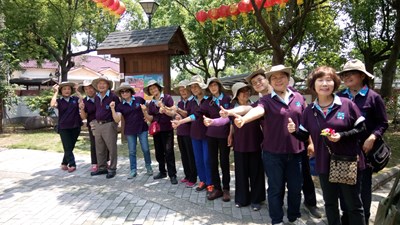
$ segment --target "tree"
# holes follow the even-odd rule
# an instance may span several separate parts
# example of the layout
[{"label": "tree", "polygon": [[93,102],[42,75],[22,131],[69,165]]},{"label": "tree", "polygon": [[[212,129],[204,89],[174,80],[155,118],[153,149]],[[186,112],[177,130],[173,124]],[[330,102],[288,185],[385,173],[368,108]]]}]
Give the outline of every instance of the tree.
[{"label": "tree", "polygon": [[[85,0],[0,0],[0,11],[4,13],[5,24],[8,32],[12,32],[14,37],[9,44],[15,47],[15,57],[20,59],[21,61],[33,59],[40,61],[47,59],[57,61],[61,69],[62,81],[66,81],[68,71],[74,66],[73,57],[94,51],[110,32],[115,30],[118,20],[104,10],[97,8],[93,1]],[[77,46],[85,46],[85,50],[73,52],[73,43]],[[77,37],[82,36],[82,41]]]}]

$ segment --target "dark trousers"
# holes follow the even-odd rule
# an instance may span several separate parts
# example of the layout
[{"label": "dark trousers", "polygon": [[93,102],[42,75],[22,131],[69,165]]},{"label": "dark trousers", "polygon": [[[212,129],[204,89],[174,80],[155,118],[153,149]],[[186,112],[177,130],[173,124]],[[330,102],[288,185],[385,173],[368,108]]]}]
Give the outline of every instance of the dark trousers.
[{"label": "dark trousers", "polygon": [[328,224],[331,225],[341,225],[339,210],[338,202],[340,193],[343,197],[343,202],[345,205],[346,210],[345,213],[349,214],[348,220],[350,225],[365,225],[365,221],[362,203],[361,198],[361,189],[362,171],[358,171],[357,182],[355,185],[349,185],[345,184],[333,183],[329,182],[329,174],[320,174],[319,177],[323,193],[323,197],[325,204],[325,211],[327,216]]},{"label": "dark trousers", "polygon": [[238,203],[243,206],[247,206],[251,203],[260,203],[266,199],[265,182],[265,178],[262,159],[261,152],[238,152],[234,151],[235,173],[235,203]]},{"label": "dark trousers", "polygon": [[95,138],[92,130],[90,126],[88,126],[89,135],[90,145],[91,160],[91,164],[97,164],[96,148],[95,143]]},{"label": "dark trousers", "polygon": [[[369,224],[370,212],[371,203],[372,199],[372,167],[367,167],[364,171],[363,169],[363,174],[361,184],[361,198],[363,206],[364,211],[365,221],[367,225]],[[346,212],[346,206],[345,206],[343,197],[341,194],[340,199],[340,205],[343,212],[342,218],[341,219],[342,225],[350,225],[349,220],[349,216]]]},{"label": "dark trousers", "polygon": [[309,206],[316,206],[316,198],[315,187],[311,176],[309,158],[307,154],[307,151],[304,151],[300,154],[302,154],[302,165],[303,181],[303,185],[302,189],[304,197],[304,203]]},{"label": "dark trousers", "polygon": [[[161,131],[153,136],[154,142],[155,153],[156,159],[159,164],[159,172],[165,174],[166,174],[168,169],[168,176],[171,177],[175,177],[176,175],[176,170],[175,159],[173,141],[173,130],[169,131]],[[167,165],[167,169],[166,171],[165,164]]]},{"label": "dark trousers", "polygon": [[63,146],[64,154],[61,165],[67,165],[70,167],[76,167],[75,157],[74,156],[73,151],[81,130],[81,126],[76,128],[68,129],[60,129],[59,132]]},{"label": "dark trousers", "polygon": [[181,156],[181,159],[183,166],[185,177],[188,180],[193,183],[196,183],[197,179],[197,173],[196,166],[193,149],[192,144],[192,142],[190,136],[184,136],[178,135],[177,138],[179,148]]},{"label": "dark trousers", "polygon": [[222,171],[222,184],[224,190],[229,190],[230,188],[229,184],[230,182],[229,156],[230,150],[227,144],[227,138],[219,138],[207,137],[209,155],[209,159],[211,170],[211,177],[213,185],[216,189],[221,190],[221,180],[219,174],[218,165],[219,163]]}]

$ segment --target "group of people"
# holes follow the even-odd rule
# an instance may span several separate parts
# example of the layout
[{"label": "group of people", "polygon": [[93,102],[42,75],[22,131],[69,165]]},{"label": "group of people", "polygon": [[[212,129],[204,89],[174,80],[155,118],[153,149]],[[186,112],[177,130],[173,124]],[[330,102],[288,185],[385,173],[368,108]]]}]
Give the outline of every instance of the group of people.
[{"label": "group of people", "polygon": [[[54,95],[50,105],[59,109],[59,131],[64,149],[64,156],[60,168],[72,173],[76,168],[73,151],[83,119],[87,119],[91,139],[92,176],[106,174],[107,179],[116,176],[117,162],[117,123],[124,119],[124,132],[128,142],[130,165],[129,179],[137,176],[136,153],[137,137],[139,139],[145,160],[146,174],[153,175],[148,140],[148,123],[157,122],[160,128],[153,136],[156,159],[159,167],[154,179],[169,177],[171,184],[178,184],[174,148],[174,132],[175,128],[184,172],[181,182],[199,192],[206,190],[208,201],[220,198],[224,201],[230,201],[230,148],[233,146],[235,178],[235,207],[251,206],[254,211],[260,210],[261,204],[267,197],[272,224],[283,224],[283,202],[287,188],[287,219],[292,224],[305,224],[300,218],[301,191],[304,195],[304,205],[314,217],[322,217],[317,207],[314,185],[310,174],[309,157],[316,157],[316,169],[321,185],[327,218],[330,225],[343,224],[361,225],[368,224],[370,214],[372,169],[365,156],[373,147],[375,140],[381,138],[388,126],[384,103],[381,97],[369,87],[374,76],[366,71],[363,63],[358,60],[350,60],[339,73],[327,66],[317,67],[309,76],[308,87],[316,96],[316,100],[307,106],[305,98],[289,85],[292,68],[279,65],[254,71],[245,79],[247,83],[237,82],[232,87],[232,98],[227,94],[227,90],[219,79],[214,77],[205,82],[199,74],[177,84],[173,90],[182,97],[176,105],[170,95],[163,93],[163,86],[155,80],[150,80],[143,91],[153,99],[147,103],[143,98],[135,96],[135,89],[125,82],[112,93],[112,82],[103,77],[81,84],[77,89],[77,97],[73,95],[75,83],[64,82],[54,88]],[[353,185],[329,182],[329,161],[331,153],[358,157],[357,183]],[[337,131],[326,137],[319,135],[325,127]],[[250,99],[254,91],[261,97],[253,103]],[[346,88],[336,94],[342,80]],[[264,171],[267,178],[268,186],[266,195]],[[82,98],[82,91],[87,95]],[[221,180],[219,167],[222,173]]]}]

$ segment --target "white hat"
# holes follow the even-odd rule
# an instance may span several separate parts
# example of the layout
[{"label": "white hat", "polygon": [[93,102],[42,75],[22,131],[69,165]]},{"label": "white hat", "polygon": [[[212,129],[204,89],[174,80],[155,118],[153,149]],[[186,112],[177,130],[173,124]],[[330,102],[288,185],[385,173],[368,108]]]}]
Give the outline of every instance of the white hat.
[{"label": "white hat", "polygon": [[58,89],[58,93],[61,94],[62,94],[61,91],[62,88],[66,86],[70,86],[71,88],[71,93],[72,95],[75,91],[75,88],[74,88],[76,84],[77,83],[72,82],[64,81],[60,83]]},{"label": "white hat", "polygon": [[266,77],[265,72],[267,72],[263,69],[259,69],[255,71],[254,71],[249,75],[245,78],[245,79],[247,83],[251,84],[251,79],[254,77],[258,75],[262,75],[262,76]]},{"label": "white hat", "polygon": [[185,79],[181,81],[176,85],[175,84],[174,91],[175,93],[179,94],[179,91],[180,87],[183,87],[189,90],[188,87],[189,89],[188,83],[189,85],[189,81]]},{"label": "white hat", "polygon": [[186,85],[189,86],[190,86],[194,84],[198,84],[199,85],[201,89],[206,89],[207,87],[204,82],[204,81],[203,77],[199,75],[196,75],[192,77],[191,78],[188,84]]},{"label": "white hat", "polygon": [[92,85],[92,81],[90,80],[84,80],[83,83],[78,86],[78,90],[80,93],[84,93],[84,87],[90,86],[94,87]]},{"label": "white hat", "polygon": [[252,90],[250,86],[242,82],[238,82],[236,83],[232,86],[232,92],[233,94],[232,101],[236,98],[238,93],[240,89],[248,87],[246,88],[249,88],[250,92]]},{"label": "white hat", "polygon": [[92,82],[92,86],[97,90],[98,88],[97,86],[99,82],[103,80],[104,81],[106,81],[109,85],[109,89],[112,89],[113,87],[113,83],[108,77],[104,76],[100,77],[96,79],[95,78]]},{"label": "white hat", "polygon": [[208,90],[209,86],[212,82],[215,82],[219,84],[221,90],[219,91],[221,92],[225,92],[229,89],[225,87],[224,86],[220,80],[216,77],[210,77],[207,81],[207,88]]},{"label": "white hat", "polygon": [[344,73],[348,71],[358,71],[362,72],[368,76],[369,78],[374,79],[374,75],[366,71],[365,65],[361,61],[357,59],[352,59],[354,60],[349,60],[348,63],[347,61],[343,67],[343,70],[340,72],[338,72],[338,75],[342,75]]},{"label": "white hat", "polygon": [[153,85],[159,86],[157,87],[160,89],[160,93],[162,91],[163,87],[163,86],[159,84],[156,80],[150,80],[147,85],[143,90],[148,96],[152,96],[151,95],[149,91],[149,87]]},{"label": "white hat", "polygon": [[278,65],[272,66],[268,68],[266,73],[265,74],[267,79],[270,80],[270,76],[275,73],[279,72],[283,72],[287,74],[288,74],[288,78],[290,77],[292,68],[290,67],[285,67],[284,65],[280,64]]},{"label": "white hat", "polygon": [[115,94],[120,97],[121,97],[120,91],[123,90],[131,90],[133,96],[135,93],[135,91],[133,87],[128,83],[121,83],[121,85],[115,90]]}]

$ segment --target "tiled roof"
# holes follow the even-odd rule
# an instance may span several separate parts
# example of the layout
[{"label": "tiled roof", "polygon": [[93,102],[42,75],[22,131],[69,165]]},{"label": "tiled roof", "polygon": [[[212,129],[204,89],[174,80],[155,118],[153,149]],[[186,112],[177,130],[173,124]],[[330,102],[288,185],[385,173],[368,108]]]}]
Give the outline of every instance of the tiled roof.
[{"label": "tiled roof", "polygon": [[36,60],[31,60],[20,63],[20,65],[21,67],[26,69],[29,68],[34,68],[51,69],[56,69],[58,67],[58,63],[56,62],[52,62],[48,60],[45,60],[43,63],[39,64],[38,63]]},{"label": "tiled roof", "polygon": [[128,48],[143,47],[159,45],[164,45],[168,44],[178,29],[181,29],[177,26],[173,26],[171,27],[165,27],[149,29],[142,30],[138,30],[122,32],[114,32],[108,35],[106,39],[100,44],[97,50]]}]

